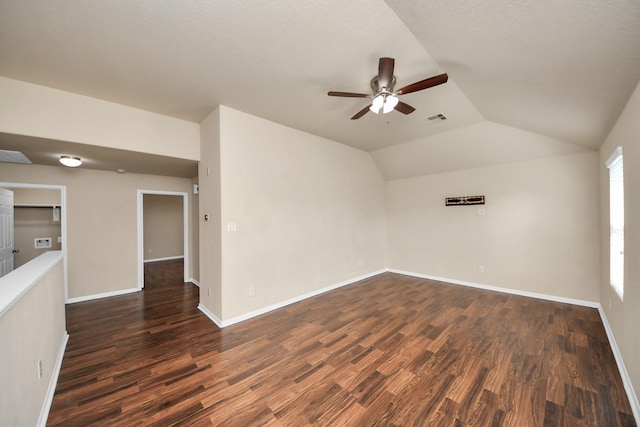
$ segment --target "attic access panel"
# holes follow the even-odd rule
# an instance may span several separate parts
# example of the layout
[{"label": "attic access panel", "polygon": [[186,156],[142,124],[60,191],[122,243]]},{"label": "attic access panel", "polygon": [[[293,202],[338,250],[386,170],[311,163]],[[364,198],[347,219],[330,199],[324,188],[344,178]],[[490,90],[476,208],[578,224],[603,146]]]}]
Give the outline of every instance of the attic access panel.
[{"label": "attic access panel", "polygon": [[0,150],[0,162],[16,163],[23,164],[32,164],[31,160],[22,153],[18,151],[8,150]]}]

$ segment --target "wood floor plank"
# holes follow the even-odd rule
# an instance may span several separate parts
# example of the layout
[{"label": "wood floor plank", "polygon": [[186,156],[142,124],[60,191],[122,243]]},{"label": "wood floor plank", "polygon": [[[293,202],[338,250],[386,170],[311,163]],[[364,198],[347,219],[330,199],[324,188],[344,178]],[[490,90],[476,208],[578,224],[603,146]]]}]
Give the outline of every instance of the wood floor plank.
[{"label": "wood floor plank", "polygon": [[389,273],[385,273],[220,330],[198,310],[198,287],[182,283],[182,261],[151,263],[145,267],[145,290],[137,293],[67,306],[67,328],[70,335],[47,426],[170,426],[439,426],[636,426],[601,319],[595,309],[504,294]]}]

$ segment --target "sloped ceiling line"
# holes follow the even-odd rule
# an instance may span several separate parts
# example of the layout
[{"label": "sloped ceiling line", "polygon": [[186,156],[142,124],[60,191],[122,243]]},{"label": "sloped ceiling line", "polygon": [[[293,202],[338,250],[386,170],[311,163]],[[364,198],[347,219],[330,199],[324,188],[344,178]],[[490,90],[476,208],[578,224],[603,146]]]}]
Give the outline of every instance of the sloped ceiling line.
[{"label": "sloped ceiling line", "polygon": [[[414,174],[428,174],[440,169],[458,169],[467,166],[467,154],[487,162],[508,161],[513,147],[528,146],[520,152],[558,156],[571,150],[567,144],[590,150],[599,148],[640,78],[640,2],[633,0],[614,1],[494,0],[479,2],[472,0],[371,0],[300,2],[296,0],[225,2],[178,1],[94,2],[71,0],[63,2],[25,2],[21,0],[5,0],[0,3],[0,76],[50,87],[199,123],[220,104],[348,145],[397,160],[381,167],[387,176],[400,176],[402,166],[414,161],[406,147],[422,145],[420,155],[430,159],[412,168]],[[362,107],[360,100],[327,97],[328,90],[367,92],[380,56],[394,56],[399,87],[445,71],[450,75],[449,83],[402,97],[417,110],[411,114],[367,115],[356,122],[348,119]],[[496,151],[494,145],[496,135],[520,139]],[[433,126],[427,118],[442,112],[448,119]],[[442,146],[453,135],[463,138]]]}]

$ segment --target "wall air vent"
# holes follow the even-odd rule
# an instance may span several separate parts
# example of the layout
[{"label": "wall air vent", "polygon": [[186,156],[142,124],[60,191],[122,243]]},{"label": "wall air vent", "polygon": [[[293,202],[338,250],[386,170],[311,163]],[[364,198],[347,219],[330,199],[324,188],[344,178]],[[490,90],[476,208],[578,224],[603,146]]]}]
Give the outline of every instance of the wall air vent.
[{"label": "wall air vent", "polygon": [[447,120],[447,117],[442,114],[437,114],[427,118],[430,122],[434,122]]},{"label": "wall air vent", "polygon": [[31,160],[27,158],[24,154],[18,151],[4,150],[0,150],[0,162],[18,163],[23,164],[32,164]]}]

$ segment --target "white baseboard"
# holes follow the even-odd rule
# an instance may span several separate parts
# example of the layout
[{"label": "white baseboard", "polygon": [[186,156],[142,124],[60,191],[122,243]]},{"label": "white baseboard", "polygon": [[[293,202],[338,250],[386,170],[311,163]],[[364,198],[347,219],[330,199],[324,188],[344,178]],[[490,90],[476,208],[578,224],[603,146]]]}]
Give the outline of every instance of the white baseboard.
[{"label": "white baseboard", "polygon": [[624,387],[626,392],[637,424],[640,425],[640,404],[637,396],[634,390],[631,380],[616,342],[614,335],[603,308],[600,303],[598,306],[598,310],[604,326],[615,359],[621,376]]},{"label": "white baseboard", "polygon": [[136,287],[137,288],[133,288],[115,291],[98,294],[83,296],[82,297],[68,298],[65,303],[69,304],[87,301],[99,299],[127,294],[141,291],[141,289]]},{"label": "white baseboard", "polygon": [[640,425],[640,405],[627,370],[604,311],[600,303],[589,301],[562,297],[492,286],[422,274],[392,269],[388,269],[389,272],[410,276],[477,288],[487,290],[500,292],[557,302],[584,306],[597,309],[601,318],[616,362],[622,379],[623,385],[627,394],[636,422]]},{"label": "white baseboard", "polygon": [[175,256],[159,258],[151,259],[146,259],[142,262],[147,263],[155,262],[172,260],[179,259],[184,259],[184,255],[179,255],[181,256]]},{"label": "white baseboard", "polygon": [[65,330],[63,337],[55,363],[43,403],[37,425],[39,427],[44,427],[46,424],[51,406],[58,380],[66,348],[69,338],[68,334]]},{"label": "white baseboard", "polygon": [[190,282],[196,286],[200,288],[200,282],[193,278],[189,278],[187,282]]},{"label": "white baseboard", "polygon": [[222,324],[223,322],[214,314],[207,308],[201,304],[198,304],[198,309],[202,312],[220,328],[223,328]]},{"label": "white baseboard", "polygon": [[438,281],[465,286],[487,290],[534,298],[557,302],[565,303],[593,308],[598,308],[599,303],[591,301],[563,297],[508,288],[486,285],[470,282],[458,280],[417,273],[394,269],[386,269],[389,272],[426,279]]},{"label": "white baseboard", "polygon": [[383,269],[341,282],[286,300],[277,303],[266,307],[243,314],[226,320],[222,320],[218,318],[204,307],[200,304],[199,309],[213,321],[218,327],[223,328],[249,319],[289,305],[327,292],[380,274],[385,272],[387,270]]}]

